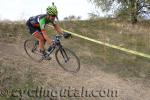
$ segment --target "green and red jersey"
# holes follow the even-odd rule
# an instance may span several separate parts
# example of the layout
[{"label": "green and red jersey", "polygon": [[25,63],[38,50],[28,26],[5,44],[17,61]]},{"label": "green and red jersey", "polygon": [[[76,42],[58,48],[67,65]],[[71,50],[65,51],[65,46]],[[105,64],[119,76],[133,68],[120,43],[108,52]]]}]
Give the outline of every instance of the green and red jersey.
[{"label": "green and red jersey", "polygon": [[45,29],[45,26],[50,23],[54,25],[54,20],[47,20],[46,18],[46,14],[43,14],[35,16],[29,18],[29,20],[33,27],[36,27],[41,29],[41,30]]}]

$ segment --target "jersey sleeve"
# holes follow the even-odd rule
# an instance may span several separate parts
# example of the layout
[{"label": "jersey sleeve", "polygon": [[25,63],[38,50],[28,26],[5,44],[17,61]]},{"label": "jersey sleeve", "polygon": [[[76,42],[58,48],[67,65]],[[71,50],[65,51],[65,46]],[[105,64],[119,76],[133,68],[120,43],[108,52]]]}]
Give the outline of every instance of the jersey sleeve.
[{"label": "jersey sleeve", "polygon": [[45,18],[43,18],[39,20],[40,29],[42,30],[46,28],[45,27],[46,22]]}]

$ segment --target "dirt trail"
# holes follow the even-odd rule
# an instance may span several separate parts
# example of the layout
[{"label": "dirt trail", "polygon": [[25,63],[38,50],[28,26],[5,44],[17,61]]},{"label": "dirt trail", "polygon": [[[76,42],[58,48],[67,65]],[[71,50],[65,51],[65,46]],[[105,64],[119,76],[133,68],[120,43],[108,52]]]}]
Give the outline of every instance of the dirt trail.
[{"label": "dirt trail", "polygon": [[[102,97],[95,97],[97,98],[91,97],[87,98],[89,97],[81,98],[83,97],[78,97],[78,100],[124,100],[150,100],[150,88],[145,86],[140,80],[138,81],[133,81],[133,79],[123,79],[118,76],[115,74],[109,74],[100,70],[97,66],[91,66],[83,64],[81,64],[81,69],[77,74],[73,74],[66,72],[61,68],[59,67],[54,58],[49,62],[38,63],[31,61],[25,53],[21,44],[10,44],[0,42],[0,60],[4,62],[7,61],[6,63],[10,63],[13,61],[19,61],[20,66],[24,64],[31,64],[33,69],[36,69],[45,80],[44,81],[45,87],[49,87],[50,84],[59,87],[69,87],[75,88],[80,90],[83,87],[88,90],[98,90],[102,89],[102,90],[106,89],[105,90],[111,89],[109,90],[117,90],[117,97],[106,97],[108,96]],[[70,99],[68,100],[77,100],[74,98]]]}]

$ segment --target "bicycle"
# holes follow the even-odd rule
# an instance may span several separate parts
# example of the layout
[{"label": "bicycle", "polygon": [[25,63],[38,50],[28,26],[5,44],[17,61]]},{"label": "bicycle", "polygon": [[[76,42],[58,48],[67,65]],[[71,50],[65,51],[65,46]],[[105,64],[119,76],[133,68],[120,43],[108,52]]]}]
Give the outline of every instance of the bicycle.
[{"label": "bicycle", "polygon": [[[60,67],[62,67],[65,71],[72,72],[76,73],[77,72],[80,70],[80,61],[77,55],[71,50],[62,46],[61,41],[62,36],[58,35],[55,35],[53,39],[54,43],[51,47],[53,48],[49,51],[47,49],[46,51],[48,54],[49,57],[54,51],[55,49],[55,58]],[[38,49],[38,41],[34,39],[28,39],[26,40],[25,40],[24,44],[24,48],[27,55],[32,59],[39,62],[43,61],[43,58],[40,57],[43,57],[42,56]],[[40,58],[41,59],[38,59],[36,58]],[[68,64],[72,63],[71,64],[71,65]]]}]

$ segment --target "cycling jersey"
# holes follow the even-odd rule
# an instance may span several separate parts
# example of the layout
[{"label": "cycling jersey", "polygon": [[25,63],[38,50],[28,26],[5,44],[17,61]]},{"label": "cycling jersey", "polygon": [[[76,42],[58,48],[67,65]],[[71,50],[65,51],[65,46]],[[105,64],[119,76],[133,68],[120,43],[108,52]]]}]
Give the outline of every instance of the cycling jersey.
[{"label": "cycling jersey", "polygon": [[54,20],[46,20],[46,14],[43,14],[35,16],[29,18],[30,23],[35,27],[40,27],[41,30],[44,29],[46,24],[50,23],[54,24]]},{"label": "cycling jersey", "polygon": [[29,18],[28,22],[27,20],[27,25],[29,28],[31,34],[36,31],[40,31],[44,29],[45,29],[46,24],[50,23],[54,25],[55,24],[54,20],[47,20],[46,18],[46,14],[43,14],[35,16]]}]

